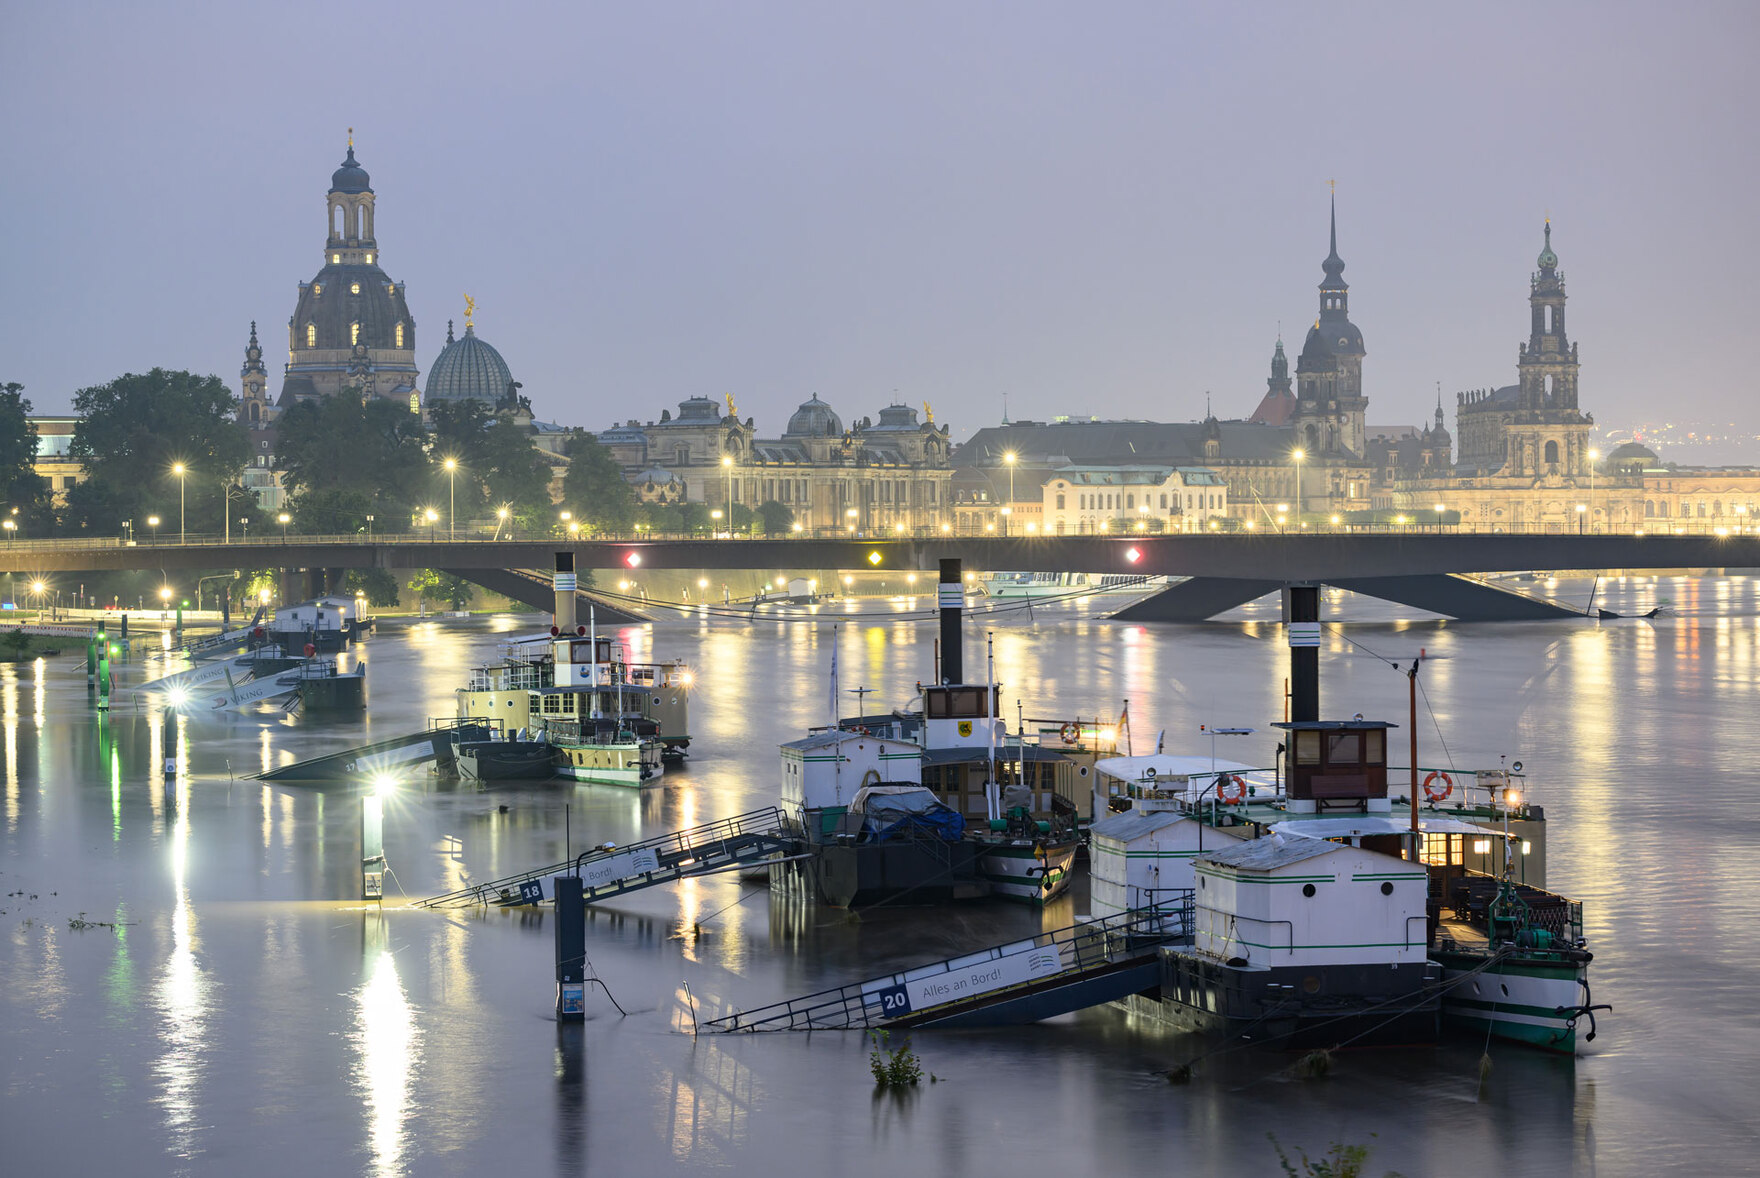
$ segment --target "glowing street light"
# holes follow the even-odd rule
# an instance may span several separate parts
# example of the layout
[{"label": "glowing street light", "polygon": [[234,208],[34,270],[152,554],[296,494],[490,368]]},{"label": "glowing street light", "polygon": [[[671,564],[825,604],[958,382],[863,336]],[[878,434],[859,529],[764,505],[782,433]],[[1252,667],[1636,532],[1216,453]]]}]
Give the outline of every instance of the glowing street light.
[{"label": "glowing street light", "polygon": [[148,525],[151,530],[152,542],[156,544],[157,529],[161,521],[157,515],[150,515],[147,520]]},{"label": "glowing street light", "polygon": [[[1015,491],[1014,484],[1014,474],[1018,456],[1012,451],[1008,451],[1003,454],[1003,459],[1009,470],[1009,506],[1003,509],[1002,515],[1006,517],[1011,514],[1010,509],[1014,500]],[[1003,522],[1003,534],[1007,534],[1009,521],[1005,518]]]},{"label": "glowing street light", "polygon": [[1594,503],[1594,483],[1596,472],[1596,463],[1601,455],[1597,449],[1591,448],[1587,453],[1590,469],[1590,479],[1589,492],[1590,504]]},{"label": "glowing street light", "polygon": [[1575,510],[1579,524],[1579,535],[1583,534],[1585,529],[1585,523],[1587,508],[1585,504],[1580,503],[1575,505]]},{"label": "glowing street light", "polygon": [[1302,513],[1303,495],[1301,472],[1302,463],[1306,456],[1304,449],[1298,447],[1291,451],[1291,457],[1294,464],[1295,476],[1295,508],[1298,519]]},{"label": "glowing street light", "polygon": [[455,479],[458,463],[455,457],[446,457],[443,464],[449,478],[449,541],[454,541],[456,537],[456,510]]},{"label": "glowing street light", "polygon": [[432,508],[426,508],[423,513],[423,517],[430,529],[430,542],[432,543],[434,539],[434,529],[438,519],[438,514],[436,510]]},{"label": "glowing street light", "polygon": [[507,523],[510,515],[510,509],[506,504],[497,509],[497,527],[495,533],[495,539],[498,540],[501,528]]},{"label": "glowing street light", "polygon": [[184,506],[187,468],[183,462],[174,463],[170,471],[179,479],[180,487],[180,545],[186,544],[185,515]]},{"label": "glowing street light", "polygon": [[[277,515],[277,521],[281,526],[283,531],[284,543],[287,538],[288,526],[291,520],[290,514],[286,512],[282,512]],[[150,525],[157,523],[156,516],[149,520]]]}]

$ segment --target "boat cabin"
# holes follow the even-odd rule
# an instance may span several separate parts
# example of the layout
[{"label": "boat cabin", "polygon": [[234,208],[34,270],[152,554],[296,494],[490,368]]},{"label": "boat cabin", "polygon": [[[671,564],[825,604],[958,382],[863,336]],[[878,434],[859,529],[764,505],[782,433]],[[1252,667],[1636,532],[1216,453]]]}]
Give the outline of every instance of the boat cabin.
[{"label": "boat cabin", "polygon": [[1133,810],[1103,818],[1089,827],[1091,915],[1097,919],[1165,902],[1195,887],[1194,859],[1200,854],[1230,847],[1247,835],[1250,826],[1219,828],[1174,809]]},{"label": "boat cabin", "polygon": [[784,809],[807,828],[824,834],[833,829],[861,789],[879,785],[906,785],[918,788],[922,749],[912,742],[834,729],[821,731],[781,745],[781,797]]},{"label": "boat cabin", "polygon": [[988,747],[1002,742],[1003,731],[998,722],[1000,711],[1000,690],[995,684],[925,686],[922,691],[923,699],[924,747],[931,749],[970,748]]},{"label": "boat cabin", "polygon": [[1286,741],[1288,810],[1292,813],[1388,813],[1391,808],[1387,792],[1387,731],[1397,726],[1388,722],[1356,719],[1349,721],[1283,721],[1272,725],[1290,733]]}]

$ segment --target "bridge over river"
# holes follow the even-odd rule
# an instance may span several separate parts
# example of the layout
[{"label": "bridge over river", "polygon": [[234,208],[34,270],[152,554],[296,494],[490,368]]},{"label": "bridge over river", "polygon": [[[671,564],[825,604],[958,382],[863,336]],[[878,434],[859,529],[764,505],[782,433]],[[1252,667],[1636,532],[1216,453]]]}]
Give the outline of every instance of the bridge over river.
[{"label": "bridge over river", "polygon": [[1368,533],[1263,533],[1153,536],[817,538],[449,539],[429,535],[274,536],[224,542],[215,536],[127,543],[109,539],[19,540],[0,546],[0,568],[25,576],[117,570],[189,570],[241,567],[306,570],[308,593],[332,586],[342,569],[444,569],[542,609],[550,605],[547,573],[559,548],[573,551],[577,569],[660,570],[771,570],[816,569],[933,572],[942,557],[959,557],[969,571],[1116,573],[1189,578],[1120,611],[1116,616],[1139,621],[1199,621],[1290,584],[1325,584],[1467,620],[1520,620],[1569,615],[1575,611],[1488,584],[1473,575],[1568,570],[1760,569],[1760,535],[1660,535],[1372,532]]}]

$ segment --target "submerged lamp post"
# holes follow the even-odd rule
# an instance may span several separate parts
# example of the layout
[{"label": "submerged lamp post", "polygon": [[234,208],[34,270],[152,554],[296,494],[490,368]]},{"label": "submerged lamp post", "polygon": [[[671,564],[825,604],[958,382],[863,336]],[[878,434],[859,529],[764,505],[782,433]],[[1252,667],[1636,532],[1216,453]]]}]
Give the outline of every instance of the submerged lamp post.
[{"label": "submerged lamp post", "polygon": [[384,799],[395,791],[395,780],[390,773],[376,774],[372,781],[372,792],[362,798],[361,827],[362,854],[361,867],[361,900],[382,901],[384,876],[386,868],[383,833],[383,815]]}]

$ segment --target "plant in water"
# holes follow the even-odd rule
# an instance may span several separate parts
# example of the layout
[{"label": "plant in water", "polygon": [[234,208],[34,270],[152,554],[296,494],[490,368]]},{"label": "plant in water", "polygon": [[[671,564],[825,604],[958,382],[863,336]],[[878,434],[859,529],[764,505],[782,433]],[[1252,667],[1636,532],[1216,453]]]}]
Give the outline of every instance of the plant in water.
[{"label": "plant in water", "polygon": [[[1360,1178],[1365,1172],[1370,1152],[1369,1145],[1350,1145],[1335,1141],[1323,1156],[1311,1159],[1303,1149],[1297,1148],[1295,1162],[1290,1159],[1273,1133],[1267,1133],[1268,1137],[1277,1153],[1283,1172],[1290,1178]],[[1387,1178],[1399,1178],[1392,1171]]]},{"label": "plant in water", "polygon": [[923,1070],[920,1061],[906,1041],[895,1048],[889,1048],[889,1033],[883,1030],[870,1033],[875,1048],[870,1053],[869,1067],[876,1083],[879,1087],[905,1087],[917,1085],[922,1080]]},{"label": "plant in water", "polygon": [[1320,1079],[1329,1074],[1332,1064],[1332,1051],[1327,1049],[1315,1049],[1300,1058],[1294,1066],[1295,1074],[1304,1079]]}]

